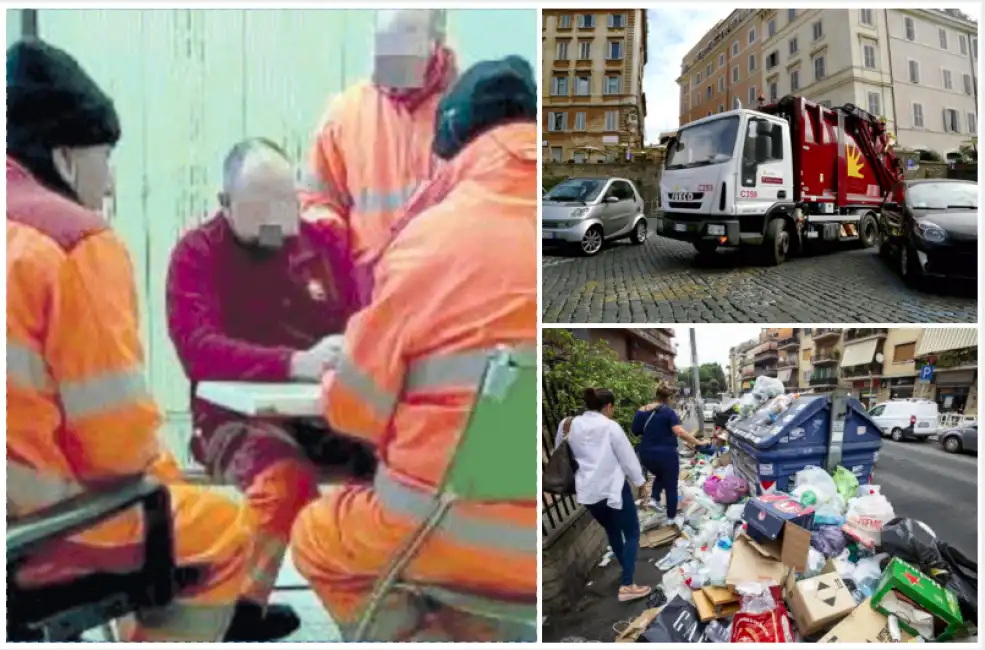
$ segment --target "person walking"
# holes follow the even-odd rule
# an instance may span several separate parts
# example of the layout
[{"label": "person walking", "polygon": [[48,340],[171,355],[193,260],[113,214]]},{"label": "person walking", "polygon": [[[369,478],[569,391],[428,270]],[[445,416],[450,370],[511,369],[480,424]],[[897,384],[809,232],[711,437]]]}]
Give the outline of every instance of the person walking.
[{"label": "person walking", "polygon": [[678,446],[678,437],[691,447],[699,447],[700,443],[693,433],[688,432],[681,424],[680,418],[670,404],[676,394],[675,389],[662,385],[656,389],[656,401],[639,409],[635,415],[632,427],[632,432],[641,438],[638,448],[640,462],[654,477],[651,498],[659,505],[660,493],[664,493],[667,519],[678,524],[683,523],[677,520],[678,480],[680,469]]},{"label": "person walking", "polygon": [[576,500],[585,507],[604,529],[614,555],[621,565],[622,571],[618,601],[627,602],[646,597],[651,591],[650,587],[637,585],[634,581],[635,564],[640,542],[640,524],[630,485],[642,487],[645,482],[641,465],[622,427],[612,419],[615,398],[611,390],[600,388],[586,388],[584,392],[585,414],[562,421],[555,440],[555,449],[566,438],[577,465],[575,477]]}]

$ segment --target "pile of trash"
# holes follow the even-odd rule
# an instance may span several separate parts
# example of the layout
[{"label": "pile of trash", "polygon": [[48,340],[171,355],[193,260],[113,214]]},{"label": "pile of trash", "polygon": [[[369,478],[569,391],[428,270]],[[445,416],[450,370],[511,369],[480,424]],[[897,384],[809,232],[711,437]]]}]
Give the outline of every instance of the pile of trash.
[{"label": "pile of trash", "polygon": [[[616,640],[647,642],[847,642],[968,641],[977,639],[977,564],[958,553],[921,522],[899,516],[877,485],[861,485],[853,473],[841,465],[832,473],[814,465],[797,472],[787,491],[759,495],[735,472],[728,447],[719,442],[711,455],[699,453],[681,461],[678,517],[670,523],[654,501],[641,507],[641,546],[671,546],[654,564],[664,572],[662,582],[650,596],[649,608],[623,628]],[[756,402],[755,416],[784,396],[762,392],[747,403]]]}]

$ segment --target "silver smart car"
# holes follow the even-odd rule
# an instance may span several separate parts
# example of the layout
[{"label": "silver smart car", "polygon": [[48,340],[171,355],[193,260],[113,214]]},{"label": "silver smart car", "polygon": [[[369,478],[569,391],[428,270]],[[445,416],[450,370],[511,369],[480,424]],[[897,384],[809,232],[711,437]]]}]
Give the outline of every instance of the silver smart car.
[{"label": "silver smart car", "polygon": [[582,255],[593,256],[601,250],[605,241],[628,237],[637,246],[645,242],[648,232],[643,199],[631,181],[621,178],[595,177],[577,177],[567,179],[554,187],[542,198],[542,240],[548,242],[578,244]]}]

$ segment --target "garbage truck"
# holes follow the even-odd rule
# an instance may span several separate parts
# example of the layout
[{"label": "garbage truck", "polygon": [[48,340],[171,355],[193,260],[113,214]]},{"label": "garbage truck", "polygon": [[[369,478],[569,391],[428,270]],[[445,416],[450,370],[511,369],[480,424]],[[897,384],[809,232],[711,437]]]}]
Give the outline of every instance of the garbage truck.
[{"label": "garbage truck", "polygon": [[806,249],[842,242],[857,242],[866,247],[876,244],[878,213],[889,192],[903,177],[902,165],[892,152],[885,121],[851,104],[829,108],[803,97],[788,96],[771,105],[761,105],[757,110],[742,108],[703,118],[683,127],[666,141],[667,153],[660,183],[661,212],[656,231],[662,236],[692,243],[700,255],[720,248],[756,247],[762,260],[775,266]]}]

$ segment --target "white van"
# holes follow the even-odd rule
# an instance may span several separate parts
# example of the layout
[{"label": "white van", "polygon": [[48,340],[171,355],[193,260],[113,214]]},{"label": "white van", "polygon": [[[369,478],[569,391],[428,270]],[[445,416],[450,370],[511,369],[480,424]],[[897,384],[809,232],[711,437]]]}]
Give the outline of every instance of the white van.
[{"label": "white van", "polygon": [[877,404],[869,410],[869,415],[880,427],[882,435],[888,435],[895,441],[900,441],[906,439],[915,439],[922,440],[938,433],[938,407],[936,402],[924,399],[907,398],[909,399],[897,399]]}]

